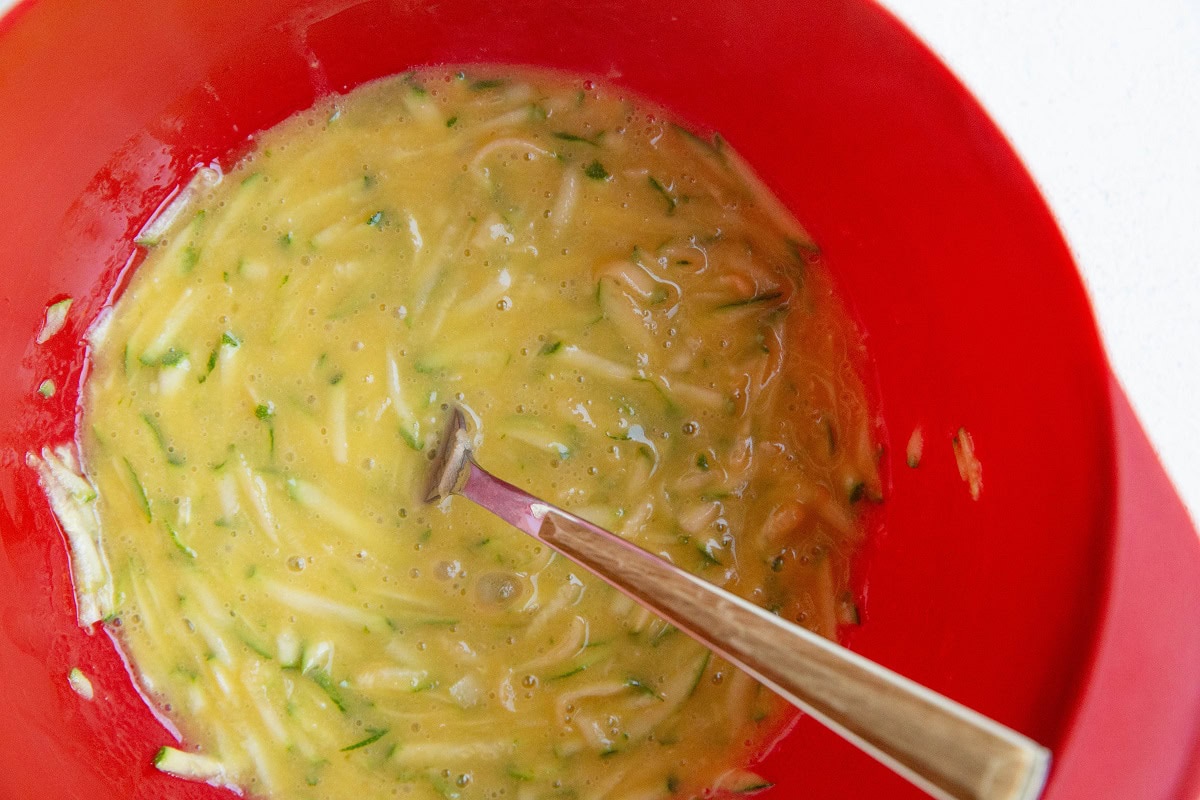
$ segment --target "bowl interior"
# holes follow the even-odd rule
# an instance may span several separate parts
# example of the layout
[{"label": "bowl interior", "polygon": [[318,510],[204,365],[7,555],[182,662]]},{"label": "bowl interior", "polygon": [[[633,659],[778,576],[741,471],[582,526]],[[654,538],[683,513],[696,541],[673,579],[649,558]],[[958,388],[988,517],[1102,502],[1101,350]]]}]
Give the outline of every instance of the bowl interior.
[{"label": "bowl interior", "polygon": [[[718,130],[749,160],[819,242],[835,280],[867,338],[871,391],[885,428],[886,501],[876,512],[877,531],[855,568],[865,600],[863,625],[847,639],[852,647],[1053,747],[1062,741],[1092,649],[1112,522],[1112,449],[1106,371],[1089,308],[1062,238],[1031,181],[1000,134],[961,86],[890,15],[866,1],[734,3],[602,0],[565,6],[546,0],[499,4],[477,0],[434,3],[129,0],[116,6],[86,2],[25,3],[0,23],[0,106],[21,111],[0,127],[0,246],[9,266],[0,293],[6,324],[0,332],[0,460],[0,684],[9,687],[8,724],[0,728],[0,787],[6,796],[216,798],[223,792],[164,778],[149,765],[149,754],[171,738],[130,688],[124,665],[105,636],[77,630],[62,536],[23,460],[26,451],[71,437],[81,374],[80,335],[119,285],[133,256],[132,233],[197,164],[245,152],[248,135],[308,106],[316,97],[418,64],[471,61],[529,63],[596,74],[629,85],[699,127]],[[812,722],[802,719],[761,766],[780,797],[919,797],[919,793]],[[956,469],[950,439],[961,426],[970,431],[983,467],[983,494],[974,502]],[[32,344],[46,304],[65,296],[77,298],[66,329],[47,346]],[[64,675],[74,665],[94,675],[98,700],[84,704],[69,690]],[[925,433],[925,453],[918,469],[905,466],[905,442],[917,426]],[[63,388],[49,401],[34,392],[46,376]]]}]

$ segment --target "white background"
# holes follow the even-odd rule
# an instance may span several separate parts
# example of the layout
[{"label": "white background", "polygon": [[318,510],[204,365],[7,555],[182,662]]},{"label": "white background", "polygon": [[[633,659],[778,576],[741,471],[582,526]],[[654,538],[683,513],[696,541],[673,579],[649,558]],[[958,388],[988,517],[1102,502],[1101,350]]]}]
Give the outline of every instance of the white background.
[{"label": "white background", "polygon": [[[882,0],[888,7],[933,48],[979,99],[1011,141],[1041,187],[1074,252],[1095,307],[1105,343],[1117,373],[1193,516],[1200,514],[1200,0]],[[1,14],[13,0],[0,0]]]},{"label": "white background", "polygon": [[1010,140],[1042,189],[1075,255],[1094,306],[1110,361],[1195,520],[1200,513],[1200,1],[1188,0],[882,0],[938,54],[977,97]]}]

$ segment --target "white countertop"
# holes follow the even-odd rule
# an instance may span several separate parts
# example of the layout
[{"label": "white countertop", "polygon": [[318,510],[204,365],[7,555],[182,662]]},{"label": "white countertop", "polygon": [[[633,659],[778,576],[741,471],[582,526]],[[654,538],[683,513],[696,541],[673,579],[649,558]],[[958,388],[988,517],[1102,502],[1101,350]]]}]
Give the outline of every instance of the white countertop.
[{"label": "white countertop", "polygon": [[[884,4],[932,47],[979,99],[1012,142],[1045,194],[1081,267],[1114,368],[1194,519],[1200,514],[1200,5],[1196,0],[1002,0],[882,0]],[[1,15],[15,0],[0,0]]]},{"label": "white countertop", "polygon": [[1200,514],[1200,4],[1193,0],[881,0],[949,65],[1003,130],[1034,177],[1055,214],[1081,269],[1114,370],[1195,521]]}]

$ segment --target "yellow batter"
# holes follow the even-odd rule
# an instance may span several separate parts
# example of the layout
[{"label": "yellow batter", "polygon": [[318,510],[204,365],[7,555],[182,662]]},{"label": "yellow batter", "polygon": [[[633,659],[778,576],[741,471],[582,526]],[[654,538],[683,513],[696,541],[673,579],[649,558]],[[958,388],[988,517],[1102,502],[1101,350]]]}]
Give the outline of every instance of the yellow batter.
[{"label": "yellow batter", "polygon": [[557,556],[460,499],[432,508],[418,501],[428,457],[450,402],[468,407],[481,424],[480,463],[492,472],[629,538],[653,552],[830,637],[854,613],[844,594],[858,501],[879,491],[864,399],[850,365],[857,340],[812,258],[815,248],[721,140],[699,139],[621,89],[545,73],[445,70],[413,72],[331,98],[264,134],[252,155],[142,241],[151,250],[96,342],[84,403],[80,444],[97,514],[113,624],[147,694],[183,736],[158,762],[166,770],[277,798],[686,798],[715,786],[748,793],[763,783],[743,768],[784,721],[782,703],[706,650]]}]

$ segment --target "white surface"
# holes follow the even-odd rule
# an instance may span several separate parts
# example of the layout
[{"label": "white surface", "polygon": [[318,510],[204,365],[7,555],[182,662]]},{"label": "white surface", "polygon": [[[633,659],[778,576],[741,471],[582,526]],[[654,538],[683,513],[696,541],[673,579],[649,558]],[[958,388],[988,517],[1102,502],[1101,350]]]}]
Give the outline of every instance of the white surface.
[{"label": "white surface", "polygon": [[1200,516],[1200,1],[1181,0],[881,0],[923,39],[971,90],[1008,137],[1042,189],[1076,257],[1095,308],[1103,338],[1116,372],[1194,519]]},{"label": "white surface", "polygon": [[[1116,372],[1195,520],[1200,514],[1200,1],[1185,0],[881,0],[931,46],[972,91],[1004,131],[1040,185],[1073,250],[1094,303],[1104,340]],[[0,0],[0,15],[16,1]]]}]

